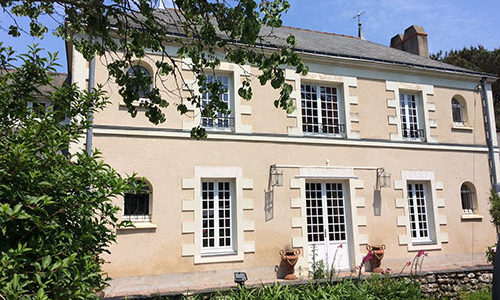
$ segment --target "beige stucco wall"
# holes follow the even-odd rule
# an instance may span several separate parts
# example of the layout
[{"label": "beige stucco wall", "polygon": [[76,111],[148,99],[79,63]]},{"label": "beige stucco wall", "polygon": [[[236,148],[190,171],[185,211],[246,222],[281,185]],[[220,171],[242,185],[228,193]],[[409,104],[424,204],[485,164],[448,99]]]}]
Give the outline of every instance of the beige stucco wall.
[{"label": "beige stucco wall", "polygon": [[[111,102],[104,111],[96,113],[93,146],[102,151],[104,160],[122,174],[136,173],[148,179],[153,188],[152,221],[157,228],[119,230],[117,243],[110,248],[112,254],[103,256],[109,262],[103,267],[113,278],[171,274],[191,274],[191,279],[232,282],[232,270],[246,270],[251,279],[276,279],[275,267],[280,263],[279,250],[307,233],[291,224],[301,216],[301,209],[291,208],[291,199],[301,198],[300,191],[290,186],[298,171],[290,168],[284,171],[284,187],[275,187],[274,218],[266,223],[264,209],[264,191],[268,185],[268,174],[270,164],[323,165],[355,167],[382,167],[392,174],[392,188],[382,188],[380,200],[375,193],[375,170],[355,170],[355,174],[363,184],[354,190],[356,199],[351,199],[356,220],[350,229],[359,242],[351,246],[358,257],[366,252],[365,243],[387,245],[383,266],[397,270],[416,253],[400,240],[407,230],[397,221],[404,219],[404,209],[398,207],[398,199],[404,198],[403,191],[395,186],[404,170],[432,171],[442,188],[436,189],[434,201],[444,201],[444,207],[438,208],[440,232],[446,236],[425,260],[424,268],[431,269],[484,263],[484,250],[495,241],[495,231],[489,222],[487,204],[489,185],[485,138],[479,94],[474,91],[476,84],[472,79],[449,78],[441,74],[419,74],[411,72],[348,66],[334,61],[306,60],[312,73],[308,78],[292,77],[287,79],[294,87],[298,114],[292,115],[274,107],[273,102],[280,94],[269,86],[261,87],[257,79],[252,82],[254,97],[250,102],[240,99],[233,100],[246,108],[240,120],[251,132],[208,135],[208,140],[198,141],[190,139],[185,127],[186,121],[192,121],[195,112],[189,112],[187,116],[179,116],[175,105],[180,100],[176,94],[168,94],[165,90],[175,90],[177,84],[170,78],[159,78],[156,84],[171,103],[165,110],[167,122],[153,126],[141,111],[132,119],[121,102],[118,87],[110,80],[103,62],[112,58],[99,58],[96,64],[96,82],[104,85]],[[254,181],[252,188],[243,190],[238,203],[246,199],[253,199],[253,208],[243,212],[243,219],[253,221],[254,228],[243,233],[245,241],[254,242],[255,250],[244,254],[243,261],[195,264],[193,256],[182,256],[182,246],[194,243],[194,234],[183,232],[183,225],[193,221],[195,213],[183,210],[183,201],[194,198],[193,189],[183,189],[183,180],[193,178],[195,166],[240,167],[244,178]],[[349,101],[345,108],[349,113],[345,116],[354,134],[352,139],[321,137],[314,139],[302,136],[288,127],[298,126],[300,115],[300,80],[337,86],[341,101]],[[437,125],[430,128],[430,134],[437,137],[437,144],[391,142],[390,137],[398,130],[393,117],[397,110],[389,104],[396,94],[388,88],[389,82],[425,86],[427,99],[436,108],[430,109],[427,122],[434,119]],[[477,192],[478,212],[482,219],[462,220],[460,185],[467,181],[473,182]],[[458,94],[467,102],[468,130],[452,129],[451,98]],[[86,65],[75,60],[74,70],[85,73]],[[182,73],[189,82],[194,76],[184,68]],[[145,59],[150,68],[155,72],[153,60]],[[301,269],[296,272],[305,277],[308,271]],[[116,199],[116,205],[123,206],[123,199]],[[354,205],[364,198],[364,205]],[[112,130],[102,125],[115,126]],[[309,258],[301,257],[302,264]],[[474,148],[462,145],[480,145]],[[255,68],[248,68],[256,75]],[[181,95],[188,96],[185,89]]]},{"label": "beige stucco wall", "polygon": [[[299,233],[291,229],[290,222],[292,217],[297,217],[300,213],[290,208],[290,198],[298,197],[297,190],[290,190],[290,179],[298,173],[293,170],[285,170],[284,187],[276,187],[274,218],[267,223],[264,218],[264,191],[267,187],[268,171],[271,164],[323,165],[328,158],[331,166],[382,166],[392,173],[393,180],[401,179],[401,170],[433,170],[437,180],[442,181],[444,189],[437,192],[438,197],[445,199],[446,207],[439,209],[439,214],[447,215],[447,224],[441,227],[441,231],[449,234],[449,242],[444,244],[441,250],[431,251],[425,267],[431,268],[484,262],[484,250],[495,241],[494,229],[488,220],[487,204],[488,190],[486,155],[466,152],[421,151],[369,148],[224,141],[196,141],[185,139],[98,136],[94,140],[95,146],[101,150],[106,161],[122,173],[135,172],[148,178],[153,187],[152,222],[157,225],[157,230],[125,230],[119,232],[117,244],[111,247],[111,256],[104,257],[111,262],[104,267],[113,277],[145,275],[227,269],[256,268],[266,267],[269,271],[265,276],[270,276],[275,265],[280,265],[279,250],[291,243],[291,238]],[[182,221],[191,221],[193,215],[182,212],[182,200],[188,198],[193,191],[182,191],[181,179],[193,177],[193,166],[240,166],[244,176],[254,180],[254,190],[244,191],[244,197],[254,199],[254,210],[248,213],[255,221],[255,231],[244,238],[255,240],[255,254],[245,254],[244,262],[194,265],[192,257],[181,257],[181,244],[192,242],[192,235],[181,234]],[[386,243],[387,249],[384,266],[398,268],[416,253],[408,253],[406,246],[398,245],[398,235],[403,233],[403,229],[397,226],[397,216],[402,216],[403,212],[395,206],[395,199],[402,197],[401,191],[390,188],[382,189],[380,216],[374,214],[374,196],[375,176],[373,171],[356,171],[356,175],[364,181],[364,188],[357,193],[366,199],[366,206],[358,209],[358,215],[367,217],[367,226],[361,230],[368,234],[368,243],[373,244]],[[478,192],[479,213],[485,217],[479,221],[461,221],[460,184],[466,181],[473,182]],[[121,201],[117,201],[116,205],[123,205]]]},{"label": "beige stucco wall", "polygon": [[[469,84],[470,89],[457,88],[434,85],[434,94],[428,97],[428,101],[435,104],[435,111],[429,112],[429,119],[436,120],[437,126],[430,129],[430,135],[437,135],[437,143],[468,144],[485,144],[484,127],[482,121],[482,109],[479,93],[473,90],[475,84]],[[168,108],[162,110],[166,115],[167,122],[157,125],[151,124],[140,107],[136,118],[131,118],[118,93],[119,88],[109,76],[104,63],[111,61],[112,57],[101,57],[96,62],[96,82],[104,85],[110,102],[106,110],[97,114],[95,118],[95,123],[100,125],[133,126],[178,129],[183,129],[183,121],[193,121],[198,111],[189,111],[185,116],[180,116],[176,106],[180,101],[179,94],[187,98],[190,93],[185,89],[178,92],[177,83],[170,77],[155,77],[155,86],[161,90],[162,95],[170,104]],[[391,134],[397,131],[396,125],[388,124],[389,116],[395,115],[395,109],[387,106],[387,99],[394,98],[394,92],[386,90],[386,79],[361,77],[372,74],[360,71],[357,80],[357,86],[349,88],[348,94],[357,97],[359,104],[350,106],[350,112],[359,115],[359,121],[351,122],[352,130],[360,131],[360,139],[388,140]],[[250,101],[239,99],[233,99],[242,105],[250,105],[252,113],[241,116],[241,124],[251,125],[251,132],[257,134],[275,134],[288,135],[288,126],[297,126],[296,119],[288,117],[285,111],[275,108],[273,103],[279,96],[279,91],[273,89],[269,84],[262,86],[256,78],[252,81],[253,97]],[[451,98],[457,95],[465,100],[467,107],[467,121],[465,130],[453,126],[451,110]],[[304,78],[303,81],[329,85],[337,87],[340,101],[346,101],[341,97],[343,87],[340,83],[324,81],[313,81]],[[156,69],[154,62],[160,56],[152,55],[139,62],[155,73]],[[187,82],[192,82],[193,74],[188,70],[183,70],[182,75]],[[295,103],[300,117],[300,99],[296,99]],[[255,75],[259,74],[257,69],[252,67],[250,72]],[[428,78],[424,81],[432,82],[432,78]],[[335,70],[331,70],[330,74],[335,74]]]}]

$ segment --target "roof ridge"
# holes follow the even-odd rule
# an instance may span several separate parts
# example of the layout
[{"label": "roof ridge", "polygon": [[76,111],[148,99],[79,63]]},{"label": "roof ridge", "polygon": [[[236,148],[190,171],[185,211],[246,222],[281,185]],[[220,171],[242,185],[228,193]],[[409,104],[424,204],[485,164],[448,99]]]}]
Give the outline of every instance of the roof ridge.
[{"label": "roof ridge", "polygon": [[350,35],[347,35],[335,33],[330,32],[322,31],[315,30],[302,28],[290,26],[282,25],[281,27],[287,28],[294,29],[311,32],[324,34],[338,36],[346,37],[356,39],[360,39],[359,37],[355,37]]}]

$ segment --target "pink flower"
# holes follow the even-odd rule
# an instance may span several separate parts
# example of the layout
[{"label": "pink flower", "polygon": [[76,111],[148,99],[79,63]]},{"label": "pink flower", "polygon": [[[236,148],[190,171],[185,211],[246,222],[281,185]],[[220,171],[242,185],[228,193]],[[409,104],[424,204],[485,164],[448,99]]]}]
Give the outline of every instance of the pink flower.
[{"label": "pink flower", "polygon": [[363,264],[364,264],[371,260],[372,256],[372,251],[369,251],[367,255],[365,256],[363,260]]},{"label": "pink flower", "polygon": [[425,254],[424,250],[419,250],[416,256],[419,257]]},{"label": "pink flower", "polygon": [[407,266],[411,266],[412,262],[411,264],[411,261],[408,261],[407,264]]},{"label": "pink flower", "polygon": [[343,248],[343,244],[341,244],[337,247],[339,248]]},{"label": "pink flower", "polygon": [[385,273],[391,273],[392,271],[392,269],[390,268],[386,268]]}]

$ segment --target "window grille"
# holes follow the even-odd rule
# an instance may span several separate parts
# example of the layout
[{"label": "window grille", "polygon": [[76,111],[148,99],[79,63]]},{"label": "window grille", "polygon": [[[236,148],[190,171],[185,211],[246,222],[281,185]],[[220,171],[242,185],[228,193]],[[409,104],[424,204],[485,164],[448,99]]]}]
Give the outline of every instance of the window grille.
[{"label": "window grille", "polygon": [[462,106],[459,101],[455,98],[453,98],[452,101],[452,112],[453,122],[456,123],[462,124],[464,123],[463,110]]},{"label": "window grille", "polygon": [[308,242],[323,242],[326,238],[330,241],[346,241],[346,225],[343,187],[341,183],[306,183],[306,211],[308,231]]},{"label": "window grille", "polygon": [[407,188],[408,203],[410,220],[410,226],[411,236],[413,240],[430,240],[428,217],[427,201],[426,196],[425,185],[422,183],[408,183]]},{"label": "window grille", "polygon": [[343,124],[341,124],[340,105],[338,100],[337,89],[334,87],[322,86],[306,84],[302,84],[301,87],[302,111],[303,131],[307,133],[317,133],[333,135],[340,135],[346,132]]},{"label": "window grille", "polygon": [[[229,129],[234,127],[234,118],[229,114],[225,114],[218,111],[216,119],[206,118],[208,117],[202,117],[201,124],[203,127],[217,129]],[[223,93],[219,95],[219,100],[227,104],[227,109],[230,110],[232,109],[232,105],[229,92],[231,88],[229,77],[225,76],[219,76],[207,75],[206,83],[220,82],[222,84],[224,91]],[[211,101],[212,93],[208,92],[202,92],[202,108],[207,107]]]},{"label": "window grille", "polygon": [[419,105],[416,96],[411,94],[407,94],[401,93],[400,96],[401,121],[402,137],[408,140],[423,140],[425,137],[425,133],[422,127],[419,116]]},{"label": "window grille", "polygon": [[211,181],[209,182],[202,182],[202,248],[206,250],[233,250],[233,223],[232,192],[231,182],[223,181]]},{"label": "window grille", "polygon": [[125,220],[137,222],[147,222],[151,221],[150,206],[150,200],[151,194],[148,189],[144,189],[135,193],[125,193],[124,198],[124,212],[123,219]]},{"label": "window grille", "polygon": [[465,183],[461,185],[461,192],[462,212],[465,214],[472,214],[474,211],[473,200],[474,194],[472,189]]},{"label": "window grille", "polygon": [[[142,66],[137,65],[128,69],[127,73],[130,78],[136,78],[140,73],[143,78],[151,78],[151,74],[150,73],[146,68]],[[147,93],[151,91],[152,87],[151,85],[148,85],[147,88],[140,86],[137,87],[137,91],[139,95],[140,98],[147,98]]]}]

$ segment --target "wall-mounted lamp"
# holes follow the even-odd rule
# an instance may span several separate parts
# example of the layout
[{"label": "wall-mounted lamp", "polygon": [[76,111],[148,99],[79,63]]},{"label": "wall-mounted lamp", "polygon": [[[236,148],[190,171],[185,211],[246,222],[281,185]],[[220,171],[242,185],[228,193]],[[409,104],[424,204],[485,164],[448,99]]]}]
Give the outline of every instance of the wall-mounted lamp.
[{"label": "wall-mounted lamp", "polygon": [[390,188],[391,186],[391,173],[386,172],[384,169],[385,168],[378,168],[377,171],[377,189],[384,188]]},{"label": "wall-mounted lamp", "polygon": [[248,278],[245,272],[234,272],[234,282],[238,284],[239,285],[244,285]]},{"label": "wall-mounted lamp", "polygon": [[271,167],[271,186],[279,186],[279,187],[283,186],[283,170],[278,169],[275,167]]}]

